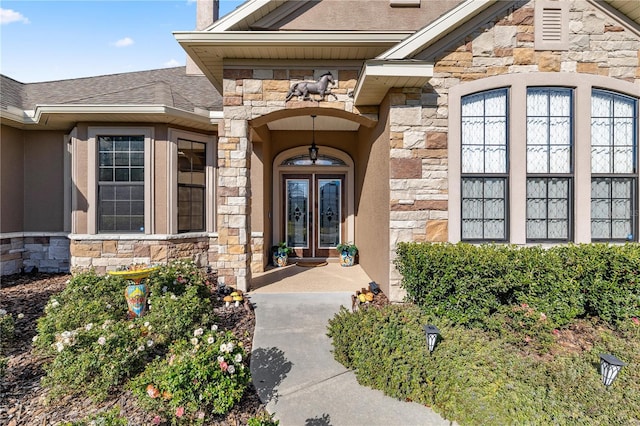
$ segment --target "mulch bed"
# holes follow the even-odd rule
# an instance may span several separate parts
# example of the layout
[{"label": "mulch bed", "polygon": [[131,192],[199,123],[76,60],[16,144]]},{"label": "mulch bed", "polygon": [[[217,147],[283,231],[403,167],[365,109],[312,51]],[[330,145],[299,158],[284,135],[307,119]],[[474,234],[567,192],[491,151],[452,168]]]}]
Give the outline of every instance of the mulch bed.
[{"label": "mulch bed", "polygon": [[[97,404],[86,397],[78,396],[69,396],[47,403],[47,390],[40,386],[40,380],[44,374],[42,367],[44,360],[31,353],[32,338],[36,335],[36,320],[43,315],[44,307],[51,296],[62,291],[71,276],[66,274],[35,274],[2,277],[0,292],[0,307],[13,315],[15,322],[15,338],[9,343],[4,355],[8,358],[8,367],[5,376],[0,383],[0,424],[8,426],[27,425],[45,426],[80,420],[89,415],[107,410],[117,405],[121,406],[121,414],[126,417],[130,425],[150,425],[153,417],[136,406],[134,398],[129,391],[112,395],[104,402]],[[251,307],[231,309],[223,307],[223,303],[216,300],[214,310],[218,317],[220,330],[232,330],[236,337],[242,340],[247,353],[250,354],[256,317]],[[205,424],[210,425],[246,425],[249,419],[264,411],[255,389],[252,385],[246,392],[242,400],[225,416],[219,416]]]}]

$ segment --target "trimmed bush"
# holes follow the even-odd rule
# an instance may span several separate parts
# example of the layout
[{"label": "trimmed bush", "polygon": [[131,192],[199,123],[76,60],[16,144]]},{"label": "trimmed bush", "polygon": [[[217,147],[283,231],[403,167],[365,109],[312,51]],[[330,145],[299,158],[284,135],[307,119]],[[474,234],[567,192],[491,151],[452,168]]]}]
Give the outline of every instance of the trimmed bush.
[{"label": "trimmed bush", "polygon": [[[343,308],[330,322],[328,334],[333,340],[335,358],[347,367],[352,368],[361,384],[382,390],[385,394],[403,400],[409,400],[432,407],[444,417],[464,425],[509,424],[547,424],[564,425],[587,424],[634,424],[640,420],[640,369],[636,368],[640,360],[640,325],[631,320],[621,323],[617,332],[594,327],[596,337],[591,348],[581,353],[566,352],[555,346],[556,356],[523,356],[504,340],[481,330],[454,325],[451,321],[430,316],[416,306],[408,305],[362,310],[352,313]],[[599,353],[614,353],[629,364],[620,374],[611,388],[606,391],[600,380]],[[433,322],[442,332],[442,337],[433,353],[429,354],[422,326]]]},{"label": "trimmed bush", "polygon": [[396,266],[403,277],[402,286],[407,291],[408,299],[434,315],[447,317],[458,324],[487,328],[487,319],[504,306],[529,306],[543,314],[553,326],[562,327],[577,318],[598,317],[613,325],[640,315],[640,244],[612,245],[603,244],[565,245],[545,249],[541,247],[519,247],[506,245],[436,244],[398,243]]}]

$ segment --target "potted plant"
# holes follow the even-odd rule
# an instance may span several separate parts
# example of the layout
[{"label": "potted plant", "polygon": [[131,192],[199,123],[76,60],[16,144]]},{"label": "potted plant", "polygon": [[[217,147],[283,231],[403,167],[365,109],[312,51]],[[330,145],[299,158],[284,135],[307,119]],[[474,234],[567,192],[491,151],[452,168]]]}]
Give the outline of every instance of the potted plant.
[{"label": "potted plant", "polygon": [[358,250],[357,246],[349,241],[345,243],[341,243],[336,246],[338,252],[340,257],[340,263],[342,267],[352,266],[354,263],[356,253],[357,255]]},{"label": "potted plant", "polygon": [[286,266],[288,261],[288,257],[291,253],[292,249],[287,246],[286,242],[280,242],[279,244],[272,247],[272,255],[273,265],[277,267],[281,267]]}]

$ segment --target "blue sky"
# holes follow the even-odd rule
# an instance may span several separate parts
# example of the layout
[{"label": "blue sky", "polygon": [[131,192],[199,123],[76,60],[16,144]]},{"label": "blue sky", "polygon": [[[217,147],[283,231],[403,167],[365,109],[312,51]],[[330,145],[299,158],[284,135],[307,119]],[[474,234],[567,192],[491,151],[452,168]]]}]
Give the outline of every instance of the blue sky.
[{"label": "blue sky", "polygon": [[[0,5],[0,73],[24,83],[65,79],[144,70],[184,65],[186,60],[186,54],[173,37],[172,31],[194,30],[196,22],[196,0],[82,0],[68,1],[46,0],[1,0]],[[220,0],[220,15],[222,16],[242,4],[243,0]]]}]

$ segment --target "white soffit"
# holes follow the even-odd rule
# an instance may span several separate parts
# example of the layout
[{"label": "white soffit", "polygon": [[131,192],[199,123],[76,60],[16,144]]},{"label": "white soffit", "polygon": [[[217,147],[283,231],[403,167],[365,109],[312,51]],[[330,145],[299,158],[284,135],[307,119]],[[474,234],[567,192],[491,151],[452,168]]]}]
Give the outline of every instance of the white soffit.
[{"label": "white soffit", "polygon": [[411,32],[394,32],[312,31],[235,31],[217,32],[204,31],[200,32],[174,32],[175,38],[220,92],[222,92],[223,64],[224,59],[281,60],[365,60],[373,58],[406,38]]},{"label": "white soffit", "polygon": [[623,13],[636,23],[640,25],[640,0],[604,0],[608,3],[613,7]]},{"label": "white soffit", "polygon": [[415,33],[404,41],[386,51],[375,59],[396,59],[394,60],[409,58],[416,54],[444,36],[452,30],[463,24],[476,15],[496,2],[498,0],[468,0],[456,7],[432,23]]},{"label": "white soffit", "polygon": [[75,123],[83,121],[108,122],[137,122],[166,123],[186,126],[203,130],[215,130],[221,117],[216,112],[204,111],[200,113],[191,112],[163,105],[101,105],[93,104],[87,105],[77,104],[67,105],[38,105],[35,110],[24,111],[17,108],[11,108],[11,111],[0,111],[0,118],[15,122],[19,128],[40,129],[66,129],[72,127]]},{"label": "white soffit", "polygon": [[378,105],[391,87],[421,87],[425,85],[433,75],[433,64],[422,61],[385,61],[373,60],[365,63],[354,91],[354,103],[356,106],[373,105]]},{"label": "white soffit", "polygon": [[640,36],[640,0],[589,0],[592,4],[621,24],[627,29]]},{"label": "white soffit", "polygon": [[[356,131],[360,128],[360,123],[344,119],[339,117],[323,116],[317,116],[315,119],[315,131]],[[268,128],[273,131],[283,130],[292,131],[307,131],[312,130],[314,125],[311,116],[299,116],[297,117],[289,117],[272,121],[267,124]]]}]

